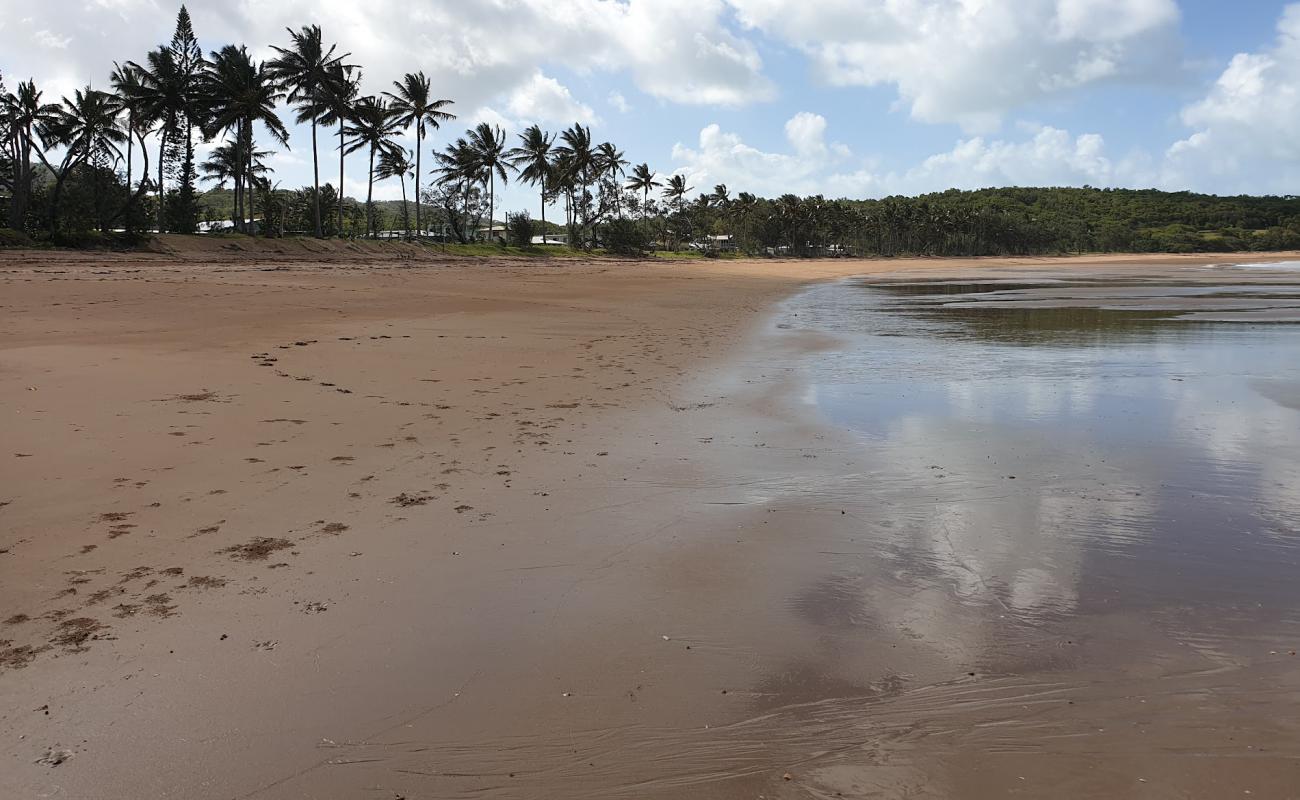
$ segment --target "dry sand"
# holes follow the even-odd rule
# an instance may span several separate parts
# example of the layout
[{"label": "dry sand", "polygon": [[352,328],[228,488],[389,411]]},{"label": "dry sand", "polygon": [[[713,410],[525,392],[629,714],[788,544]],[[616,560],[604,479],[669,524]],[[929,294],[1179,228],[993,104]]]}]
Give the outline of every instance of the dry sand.
[{"label": "dry sand", "polygon": [[[1127,704],[1114,686],[1083,718],[1071,707],[1107,679],[1093,674],[1060,686],[1039,675],[979,679],[897,631],[879,630],[834,671],[800,657],[817,646],[817,633],[780,610],[810,565],[790,540],[845,524],[842,507],[749,508],[747,486],[787,475],[791,484],[843,467],[833,433],[789,410],[790,379],[766,372],[756,329],[770,305],[808,281],[872,272],[1048,270],[1078,261],[585,262],[435,259],[409,249],[284,243],[219,248],[173,239],[157,254],[104,256],[41,252],[0,253],[0,396],[5,416],[0,471],[0,762],[6,797],[147,798],[752,797],[911,796],[1183,796],[1251,769],[1257,796],[1295,796],[1296,761],[1251,751],[1251,760],[1197,726],[1236,723],[1242,703],[1163,689],[1168,724]],[[828,751],[870,752],[870,766],[818,763]],[[936,738],[910,741],[919,725],[962,717]],[[1139,729],[1164,737],[1158,758],[1141,749]],[[1124,731],[1101,746],[1080,733],[1102,726]],[[1087,258],[1116,271],[1153,259]],[[1143,794],[1149,779],[1172,791]],[[1011,725],[994,741],[978,732]],[[819,347],[797,337],[781,347]]]}]

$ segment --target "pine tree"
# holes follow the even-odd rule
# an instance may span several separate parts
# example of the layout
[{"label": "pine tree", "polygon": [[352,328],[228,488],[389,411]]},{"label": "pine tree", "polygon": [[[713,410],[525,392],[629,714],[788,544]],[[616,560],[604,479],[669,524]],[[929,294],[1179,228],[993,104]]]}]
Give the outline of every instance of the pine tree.
[{"label": "pine tree", "polygon": [[184,132],[181,138],[173,144],[177,151],[171,163],[179,163],[177,196],[168,209],[170,219],[168,228],[178,232],[191,233],[196,232],[199,215],[196,187],[197,176],[194,155],[194,129],[202,126],[204,118],[201,88],[207,65],[194,33],[190,16],[183,4],[178,12],[176,29],[169,47],[181,82],[185,107],[182,112],[181,126]]}]

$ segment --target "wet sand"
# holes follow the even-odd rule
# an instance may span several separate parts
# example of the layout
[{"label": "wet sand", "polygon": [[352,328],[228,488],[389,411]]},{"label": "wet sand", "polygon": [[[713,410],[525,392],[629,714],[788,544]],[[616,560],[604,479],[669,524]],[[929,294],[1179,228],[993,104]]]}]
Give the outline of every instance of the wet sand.
[{"label": "wet sand", "polygon": [[903,497],[863,459],[859,442],[805,403],[808,358],[837,347],[835,334],[781,320],[777,306],[810,282],[862,274],[945,276],[1192,272],[1207,259],[677,263],[396,260],[374,253],[256,251],[77,258],[47,253],[0,255],[0,393],[7,416],[0,472],[0,722],[2,767],[20,797],[832,797],[903,796],[1292,797],[1300,781],[1299,680],[1288,616],[1245,644],[1181,641],[1146,607],[1093,608],[1051,625],[955,600],[952,579],[904,582],[878,509]]}]

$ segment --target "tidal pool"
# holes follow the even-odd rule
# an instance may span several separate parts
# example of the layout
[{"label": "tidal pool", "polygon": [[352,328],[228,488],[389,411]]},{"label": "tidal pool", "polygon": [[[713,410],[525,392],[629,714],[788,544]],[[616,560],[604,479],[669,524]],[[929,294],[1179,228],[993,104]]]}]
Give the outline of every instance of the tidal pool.
[{"label": "tidal pool", "polygon": [[[808,399],[835,425],[853,433],[864,472],[858,490],[871,500],[867,517],[900,585],[944,587],[963,607],[984,609],[1031,625],[1126,610],[1176,619],[1177,636],[1233,650],[1255,635],[1287,647],[1300,621],[1300,326],[1300,286],[1268,275],[1246,284],[1213,270],[1190,277],[854,281],[814,287],[786,306],[782,324],[829,333],[841,343],[807,361]],[[992,666],[1009,665],[1015,654],[969,642]]]}]

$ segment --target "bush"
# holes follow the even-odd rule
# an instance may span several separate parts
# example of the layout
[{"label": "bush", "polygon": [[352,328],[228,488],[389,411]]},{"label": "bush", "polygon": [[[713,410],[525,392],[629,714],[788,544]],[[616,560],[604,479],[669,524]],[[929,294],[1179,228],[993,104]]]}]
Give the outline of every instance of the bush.
[{"label": "bush", "polygon": [[516,214],[508,215],[507,222],[507,232],[510,245],[518,247],[526,247],[531,246],[536,227],[527,211]]},{"label": "bush", "polygon": [[620,255],[635,256],[644,256],[648,248],[648,238],[643,227],[639,222],[628,219],[616,219],[611,221],[604,227],[603,238],[604,246],[608,252]]},{"label": "bush", "polygon": [[150,236],[144,233],[134,232],[111,232],[107,233],[91,230],[81,231],[60,231],[50,238],[50,242],[59,247],[84,250],[131,250],[148,243]]},{"label": "bush", "polygon": [[23,232],[7,228],[0,228],[0,248],[7,247],[31,247],[35,245],[35,242]]}]

